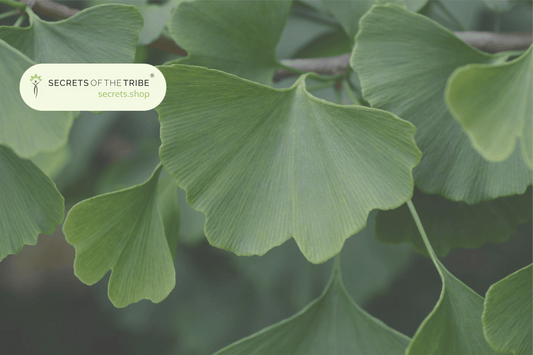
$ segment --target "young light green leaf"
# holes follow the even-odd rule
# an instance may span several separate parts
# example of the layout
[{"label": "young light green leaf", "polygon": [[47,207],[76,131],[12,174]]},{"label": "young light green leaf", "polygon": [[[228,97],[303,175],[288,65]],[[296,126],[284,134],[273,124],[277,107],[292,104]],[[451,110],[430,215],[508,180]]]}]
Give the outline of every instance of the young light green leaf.
[{"label": "young light green leaf", "polygon": [[359,19],[374,5],[392,3],[406,8],[407,6],[404,0],[341,0],[343,1],[335,0],[321,0],[322,3],[325,9],[333,15],[333,16],[341,25],[353,44],[354,39],[359,29]]},{"label": "young light green leaf", "polygon": [[96,6],[86,9],[67,19],[56,22],[48,22],[41,20],[28,6],[26,10],[30,19],[30,26],[25,28],[0,26],[0,38],[19,50],[37,63],[126,63],[133,62],[139,33],[143,26],[143,20],[138,10],[133,6],[111,4]]},{"label": "young light green leaf", "polygon": [[450,77],[446,89],[446,102],[450,111],[460,124],[470,139],[474,148],[487,160],[497,162],[506,160],[517,147],[517,141],[521,141],[522,155],[527,165],[533,169],[531,157],[531,131],[526,133],[526,129],[531,127],[533,119],[533,62],[532,45],[529,50],[522,56],[512,61],[497,65],[473,64],[458,68]]},{"label": "young light green leaf", "polygon": [[73,112],[42,112],[33,110],[22,100],[19,89],[20,79],[25,71],[35,63],[27,57],[0,39],[0,73],[2,73],[2,80],[0,80],[0,128],[0,143],[10,147],[17,155],[27,158],[44,151],[55,151],[66,144],[74,116]]},{"label": "young light green leaf", "polygon": [[441,264],[433,250],[411,201],[408,201],[408,205],[432,260],[440,275],[443,285],[439,300],[432,311],[417,330],[405,354],[410,355],[498,355],[491,348],[484,338],[481,317],[483,310],[483,298],[455,277]]},{"label": "young light green leaf", "polygon": [[36,245],[38,234],[42,233],[47,234],[53,233],[58,225],[64,220],[64,200],[51,179],[44,174],[34,163],[29,160],[19,158],[12,150],[0,144],[0,260],[4,259],[8,254],[18,254],[24,245]]},{"label": "young light green leaf", "polygon": [[518,148],[505,162],[495,163],[486,161],[472,146],[468,137],[447,109],[444,97],[447,79],[456,68],[472,63],[496,63],[504,59],[480,52],[459,39],[453,33],[424,16],[410,12],[400,7],[389,5],[373,7],[361,20],[361,26],[350,62],[360,77],[364,98],[374,107],[389,111],[413,123],[417,128],[415,138],[424,154],[420,163],[413,172],[416,185],[425,193],[440,194],[453,201],[464,201],[471,204],[515,194],[523,194],[532,179],[532,174]]},{"label": "young light green leaf", "polygon": [[292,4],[292,0],[270,1],[261,0],[251,1],[206,1],[198,0],[190,2],[183,2],[178,5],[170,20],[169,28],[172,38],[183,48],[188,52],[188,58],[178,59],[178,63],[202,66],[209,68],[218,69],[247,79],[266,84],[272,84],[272,78],[274,73],[280,66],[275,56],[276,46],[280,38]]},{"label": "young light green leaf", "polygon": [[157,110],[160,116],[162,145],[160,151],[161,162],[187,192],[188,201],[193,208],[206,214],[206,236],[212,245],[242,255],[262,254],[293,237],[308,260],[315,263],[323,262],[339,252],[345,240],[364,227],[369,212],[375,208],[386,209],[397,207],[412,195],[413,183],[411,171],[420,159],[420,153],[413,140],[413,125],[387,112],[360,106],[340,106],[315,98],[306,91],[303,75],[290,89],[274,89],[215,70],[182,65],[158,67],[166,77],[167,95]]},{"label": "young light green leaf", "polygon": [[[526,194],[500,198],[474,205],[469,205],[463,202],[450,201],[440,196],[423,194],[416,187],[412,200],[417,207],[421,217],[424,222],[428,237],[435,252],[440,258],[444,256],[453,248],[478,248],[488,242],[504,242],[516,233],[518,224],[524,224],[531,220],[532,206],[531,189],[526,190]],[[428,255],[427,250],[405,204],[397,209],[389,211],[378,211],[375,221],[375,227],[374,236],[380,241],[386,243],[410,243],[419,254]]]},{"label": "young light green leaf", "polygon": [[532,304],[532,265],[530,264],[491,286],[487,293],[482,319],[485,336],[490,345],[496,350],[505,353],[511,353],[515,355],[528,355],[533,353],[532,336],[533,311]]},{"label": "young light green leaf", "polygon": [[330,355],[353,354],[378,355],[403,355],[409,342],[409,338],[393,330],[377,319],[369,315],[356,304],[347,292],[342,281],[339,263],[341,259],[337,258],[329,283],[322,295],[297,314],[233,344],[219,351],[215,355],[268,355],[272,354],[303,355]]},{"label": "young light green leaf", "polygon": [[158,179],[162,168],[160,165],[145,183],[115,192],[94,197],[83,201],[74,206],[69,212],[63,228],[67,241],[76,248],[76,258],[74,262],[74,272],[81,281],[89,285],[96,283],[111,269],[112,273],[109,281],[108,294],[111,301],[116,307],[123,307],[143,299],[148,299],[155,303],[162,301],[175,286],[175,270],[166,237],[163,221],[158,205],[157,191]]}]

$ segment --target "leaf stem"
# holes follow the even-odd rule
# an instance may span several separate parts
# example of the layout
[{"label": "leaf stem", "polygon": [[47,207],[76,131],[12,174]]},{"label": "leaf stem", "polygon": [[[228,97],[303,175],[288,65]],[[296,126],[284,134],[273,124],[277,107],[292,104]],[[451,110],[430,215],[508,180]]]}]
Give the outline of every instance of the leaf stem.
[{"label": "leaf stem", "polygon": [[2,3],[14,8],[16,8],[20,10],[22,10],[26,9],[26,4],[22,2],[18,2],[10,0],[0,0],[0,3]]},{"label": "leaf stem", "polygon": [[343,89],[344,88],[348,96],[354,105],[361,105],[361,103],[357,98],[355,94],[350,85],[349,81],[346,78],[344,81]]},{"label": "leaf stem", "polygon": [[16,21],[13,26],[14,27],[20,27],[25,18],[25,14],[21,14]]},{"label": "leaf stem", "polygon": [[460,31],[466,31],[465,27],[462,24],[446,7],[442,2],[441,0],[436,0],[438,1],[434,1],[434,2],[446,15],[457,27]]},{"label": "leaf stem", "polygon": [[336,102],[338,105],[342,105],[342,88],[337,84],[341,84],[342,86],[342,82],[336,82],[334,88],[336,98]]},{"label": "leaf stem", "polygon": [[438,263],[438,259],[432,248],[428,238],[423,227],[422,223],[412,202],[412,200],[408,200],[407,203],[408,207],[417,227],[421,235],[425,245],[432,260],[436,263]]},{"label": "leaf stem", "polygon": [[15,9],[4,13],[2,13],[0,15],[0,20],[12,16],[19,14],[19,10]]}]

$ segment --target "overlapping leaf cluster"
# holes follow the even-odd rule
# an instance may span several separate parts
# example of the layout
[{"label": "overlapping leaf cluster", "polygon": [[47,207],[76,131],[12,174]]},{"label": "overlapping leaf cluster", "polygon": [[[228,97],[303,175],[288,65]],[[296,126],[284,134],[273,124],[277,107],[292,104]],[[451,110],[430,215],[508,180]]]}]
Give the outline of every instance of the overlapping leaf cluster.
[{"label": "overlapping leaf cluster", "polygon": [[[0,259],[19,251],[24,244],[35,244],[38,233],[51,233],[64,217],[63,199],[44,170],[53,175],[55,162],[69,154],[64,149],[75,112],[45,113],[27,109],[16,91],[21,74],[34,63],[95,62],[132,62],[137,43],[148,44],[165,30],[189,55],[159,67],[167,80],[167,95],[157,110],[161,125],[161,146],[158,158],[148,158],[144,174],[157,166],[147,180],[125,183],[133,186],[84,200],[72,208],[62,228],[68,241],[76,248],[75,273],[85,284],[95,284],[110,270],[109,297],[118,308],[143,299],[161,302],[175,286],[174,253],[181,233],[178,209],[193,216],[203,226],[203,216],[178,204],[179,187],[186,189],[188,205],[206,215],[204,231],[196,223],[186,235],[206,236],[211,245],[242,255],[261,255],[293,237],[307,260],[319,264],[340,253],[345,240],[365,227],[370,210],[379,209],[375,230],[377,239],[392,243],[407,242],[431,258],[443,282],[440,300],[410,340],[357,307],[344,287],[338,260],[323,294],[296,315],[219,351],[219,354],[495,354],[499,351],[527,354],[532,344],[517,323],[531,325],[531,265],[490,288],[486,301],[448,272],[437,257],[456,247],[478,247],[488,241],[505,241],[531,214],[532,150],[532,48],[510,62],[511,53],[489,54],[479,52],[430,19],[417,13],[426,1],[322,1],[322,8],[330,13],[353,42],[350,65],[360,80],[361,98],[371,106],[334,104],[311,95],[305,80],[322,77],[303,73],[289,89],[271,88],[273,74],[283,67],[275,53],[293,2],[283,1],[216,2],[199,0],[164,4],[96,5],[56,24],[42,21],[29,8],[30,27],[0,27],[0,73],[7,73],[0,83],[0,174],[2,199],[0,203]],[[152,28],[142,26],[157,14],[169,19]],[[424,206],[419,220],[410,198],[418,206]],[[406,222],[408,208],[415,222]],[[478,225],[488,229],[481,236]],[[512,7],[510,3],[496,11]]]}]

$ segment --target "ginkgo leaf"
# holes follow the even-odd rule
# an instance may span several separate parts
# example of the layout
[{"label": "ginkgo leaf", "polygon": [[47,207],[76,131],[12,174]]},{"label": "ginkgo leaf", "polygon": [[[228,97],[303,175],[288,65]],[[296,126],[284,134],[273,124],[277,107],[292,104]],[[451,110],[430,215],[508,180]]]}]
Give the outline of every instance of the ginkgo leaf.
[{"label": "ginkgo leaf", "polygon": [[22,159],[15,155],[12,150],[0,144],[0,260],[4,259],[8,254],[18,254],[24,245],[36,245],[38,234],[42,233],[47,234],[53,233],[58,225],[64,220],[64,200],[51,179],[47,176],[30,160]]},{"label": "ginkgo leaf", "polygon": [[532,265],[530,264],[491,286],[487,293],[485,303],[482,319],[485,336],[490,345],[496,350],[505,353],[511,353],[515,355],[528,355],[533,353],[532,336],[533,312],[532,301],[533,297],[532,290]]},{"label": "ginkgo leaf", "polygon": [[[524,224],[531,220],[532,206],[531,189],[527,190],[525,194],[501,198],[473,205],[469,205],[463,202],[450,201],[440,196],[423,194],[416,187],[412,200],[417,207],[424,223],[429,239],[436,254],[441,257],[445,256],[452,248],[478,248],[488,242],[504,242],[516,233],[518,224]],[[427,250],[405,204],[397,209],[389,211],[378,211],[375,221],[375,231],[374,236],[380,241],[386,243],[410,243],[419,254],[428,255]]]},{"label": "ginkgo leaf", "polygon": [[116,3],[136,6],[143,18],[144,22],[144,26],[139,35],[138,45],[146,45],[151,43],[157,39],[161,34],[170,16],[173,9],[181,0],[169,0],[164,3],[155,2],[151,2],[148,0],[95,0],[94,3],[99,4],[103,4]]},{"label": "ginkgo leaf", "polygon": [[[24,28],[4,26],[0,28],[0,38],[26,55],[37,63],[128,63],[133,62],[139,33],[143,26],[143,20],[138,10],[133,6],[112,4],[90,7],[65,20],[54,22],[42,21],[29,7],[25,10],[29,14],[30,26]],[[10,66],[13,62],[7,62]]]},{"label": "ginkgo leaf", "polygon": [[148,299],[155,303],[162,301],[175,286],[175,272],[172,258],[167,241],[163,222],[158,203],[157,193],[158,179],[162,168],[159,166],[148,180],[142,184],[119,191],[97,196],[83,201],[75,205],[69,212],[62,228],[68,242],[76,248],[76,257],[74,263],[74,272],[81,281],[89,285],[96,283],[111,269],[112,271],[108,287],[108,294],[111,301],[116,307],[123,307],[143,299]]},{"label": "ginkgo leaf", "polygon": [[298,355],[335,355],[354,354],[377,355],[403,355],[409,342],[409,338],[393,330],[377,319],[369,315],[356,304],[345,289],[340,272],[339,258],[337,258],[329,282],[321,296],[295,315],[239,341],[217,352],[216,355],[266,355],[275,354]]},{"label": "ginkgo leaf", "polygon": [[449,78],[446,90],[446,101],[450,111],[460,124],[470,139],[474,147],[486,160],[499,162],[507,159],[517,147],[517,140],[523,141],[522,146],[522,155],[529,167],[533,167],[531,159],[531,130],[526,135],[526,129],[531,127],[533,119],[533,62],[532,45],[529,50],[522,56],[512,61],[497,65],[473,64],[458,68]]},{"label": "ginkgo leaf", "polygon": [[42,151],[55,151],[66,144],[75,113],[69,112],[36,111],[29,107],[21,98],[19,87],[21,78],[25,71],[35,63],[18,51],[0,39],[0,73],[2,73],[2,80],[0,80],[0,128],[0,143],[12,148],[16,154],[22,157],[31,157]]},{"label": "ginkgo leaf", "polygon": [[177,60],[182,64],[196,65],[221,70],[247,79],[266,84],[272,84],[272,79],[274,72],[281,67],[275,56],[276,46],[280,38],[292,4],[292,0],[270,1],[266,0],[246,1],[206,1],[199,0],[190,2],[183,2],[178,5],[171,18],[169,26],[170,34],[177,44],[187,51],[189,57]]},{"label": "ginkgo leaf", "polygon": [[158,195],[158,204],[162,217],[167,242],[172,256],[175,257],[178,244],[178,240],[180,232],[180,217],[178,201],[178,192],[179,188],[175,179],[164,171],[159,179],[157,191]]},{"label": "ginkgo leaf", "polygon": [[472,204],[514,194],[523,194],[532,179],[532,173],[525,163],[519,148],[504,162],[495,163],[486,161],[474,148],[458,122],[449,113],[444,98],[446,82],[455,69],[471,63],[495,63],[503,61],[505,57],[482,53],[459,39],[453,33],[426,17],[389,4],[384,6],[375,6],[363,17],[350,62],[360,77],[364,98],[374,107],[389,111],[413,123],[417,128],[415,138],[423,154],[421,162],[413,171],[416,185],[425,193],[442,195],[451,200],[462,201]]},{"label": "ginkgo leaf", "polygon": [[408,205],[420,231],[429,254],[441,278],[443,285],[439,300],[434,308],[417,330],[405,354],[412,355],[493,355],[500,354],[491,349],[484,337],[481,319],[484,299],[466,285],[452,275],[441,263],[434,252],[423,229],[420,219],[414,210],[413,204],[409,200]]},{"label": "ginkgo leaf", "polygon": [[407,4],[407,8],[411,11],[417,12],[420,10],[427,4],[428,0],[405,0],[403,1]]},{"label": "ginkgo leaf", "polygon": [[293,237],[308,260],[315,263],[323,262],[341,251],[344,240],[364,227],[369,212],[373,209],[390,209],[398,206],[411,197],[413,185],[411,171],[420,159],[420,153],[413,140],[413,125],[387,112],[360,106],[340,106],[315,98],[306,91],[303,75],[290,89],[274,89],[215,70],[182,65],[159,67],[167,81],[167,96],[156,109],[160,116],[162,145],[159,153],[165,169],[178,180],[178,184],[187,191],[187,199],[193,208],[207,215],[205,234],[211,245],[243,255],[262,254]]},{"label": "ginkgo leaf", "polygon": [[351,40],[353,45],[354,38],[359,29],[359,19],[374,5],[392,3],[406,8],[407,6],[404,0],[329,0],[321,0],[322,3],[325,9],[332,14],[335,19],[340,23],[344,30]]}]

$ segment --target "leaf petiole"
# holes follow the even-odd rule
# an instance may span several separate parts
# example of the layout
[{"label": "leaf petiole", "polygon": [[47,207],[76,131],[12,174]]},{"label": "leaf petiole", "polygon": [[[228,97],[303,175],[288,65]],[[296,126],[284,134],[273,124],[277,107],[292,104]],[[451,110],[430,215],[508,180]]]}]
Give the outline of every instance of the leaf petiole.
[{"label": "leaf petiole", "polygon": [[361,105],[361,103],[356,96],[350,85],[349,81],[346,78],[344,81],[343,89],[344,88],[348,96],[354,105]]},{"label": "leaf petiole", "polygon": [[430,256],[432,260],[436,263],[438,263],[438,259],[432,248],[428,238],[423,227],[422,223],[412,202],[412,200],[408,200],[407,203],[408,207],[422,238]]},{"label": "leaf petiole", "polygon": [[2,3],[14,8],[16,8],[20,10],[23,10],[27,8],[26,4],[22,2],[18,2],[10,0],[0,0],[0,3]]},{"label": "leaf petiole", "polygon": [[21,14],[16,21],[13,26],[14,27],[20,27],[23,22],[25,18],[25,14]]},{"label": "leaf petiole", "polygon": [[19,14],[19,10],[13,10],[0,14],[0,20],[6,18]]}]

